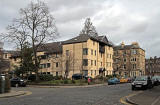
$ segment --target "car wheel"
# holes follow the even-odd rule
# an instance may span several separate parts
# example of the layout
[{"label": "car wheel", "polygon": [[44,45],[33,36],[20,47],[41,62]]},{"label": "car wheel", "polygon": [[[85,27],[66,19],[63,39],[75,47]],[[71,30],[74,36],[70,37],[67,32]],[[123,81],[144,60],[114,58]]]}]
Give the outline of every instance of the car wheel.
[{"label": "car wheel", "polygon": [[132,86],[132,90],[135,90],[135,88],[136,87]]}]

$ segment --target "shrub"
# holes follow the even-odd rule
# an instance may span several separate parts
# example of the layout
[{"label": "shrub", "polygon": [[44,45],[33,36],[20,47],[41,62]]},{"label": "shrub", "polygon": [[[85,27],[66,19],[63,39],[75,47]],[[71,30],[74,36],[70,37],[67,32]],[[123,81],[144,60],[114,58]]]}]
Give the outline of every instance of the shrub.
[{"label": "shrub", "polygon": [[53,80],[53,75],[47,74],[43,74],[39,76],[40,78],[40,80],[45,81],[49,81]]},{"label": "shrub", "polygon": [[106,76],[108,79],[113,78],[113,75],[106,75]]},{"label": "shrub", "polygon": [[72,83],[75,84],[77,82],[74,80],[72,80]]},{"label": "shrub", "polygon": [[62,80],[64,78],[61,76],[54,76],[53,79],[56,80]]},{"label": "shrub", "polygon": [[28,76],[28,80],[33,81],[37,80],[36,79],[36,75],[34,74],[32,74]]},{"label": "shrub", "polygon": [[64,80],[64,84],[68,84],[68,80]]}]

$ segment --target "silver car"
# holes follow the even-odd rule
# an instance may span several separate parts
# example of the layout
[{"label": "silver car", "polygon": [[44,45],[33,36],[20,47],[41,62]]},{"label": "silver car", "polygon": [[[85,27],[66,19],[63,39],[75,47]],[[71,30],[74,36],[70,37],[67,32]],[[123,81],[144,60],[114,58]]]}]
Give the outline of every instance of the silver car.
[{"label": "silver car", "polygon": [[132,85],[132,90],[134,90],[138,88],[145,89],[152,88],[153,86],[153,84],[150,76],[139,76],[141,77],[136,77],[136,79],[131,83]]}]

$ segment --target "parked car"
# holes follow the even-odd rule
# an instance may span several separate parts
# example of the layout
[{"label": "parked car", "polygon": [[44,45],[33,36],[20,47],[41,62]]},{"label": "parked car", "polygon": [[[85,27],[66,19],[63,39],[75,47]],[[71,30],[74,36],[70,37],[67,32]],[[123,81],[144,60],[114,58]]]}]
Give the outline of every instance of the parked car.
[{"label": "parked car", "polygon": [[118,78],[110,78],[108,81],[108,85],[115,84],[119,84],[120,82]]},{"label": "parked car", "polygon": [[27,80],[30,81],[35,81],[36,79],[36,75],[34,74],[32,74],[28,76]]},{"label": "parked car", "polygon": [[73,80],[83,79],[83,78],[87,80],[89,77],[90,76],[85,76],[81,74],[73,74],[72,77]]},{"label": "parked car", "polygon": [[153,76],[152,78],[154,86],[156,86],[160,85],[160,76]]},{"label": "parked car", "polygon": [[153,84],[150,76],[139,76],[141,77],[136,77],[136,78],[132,83],[132,90],[134,90],[138,88],[145,89],[152,88],[153,86]]},{"label": "parked car", "polygon": [[120,83],[127,83],[128,81],[128,79],[127,78],[123,78],[123,76],[120,80]]},{"label": "parked car", "polygon": [[25,87],[27,85],[27,81],[24,80],[20,78],[16,77],[17,78],[13,78],[10,80],[12,88],[13,87],[18,86],[22,86]]}]

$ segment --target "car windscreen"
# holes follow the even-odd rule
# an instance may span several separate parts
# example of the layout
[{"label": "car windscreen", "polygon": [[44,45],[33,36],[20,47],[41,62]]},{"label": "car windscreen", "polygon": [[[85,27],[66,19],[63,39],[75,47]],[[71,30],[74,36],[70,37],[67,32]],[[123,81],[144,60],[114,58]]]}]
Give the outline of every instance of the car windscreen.
[{"label": "car windscreen", "polygon": [[147,79],[147,77],[138,77],[134,80],[137,81],[146,81]]}]

